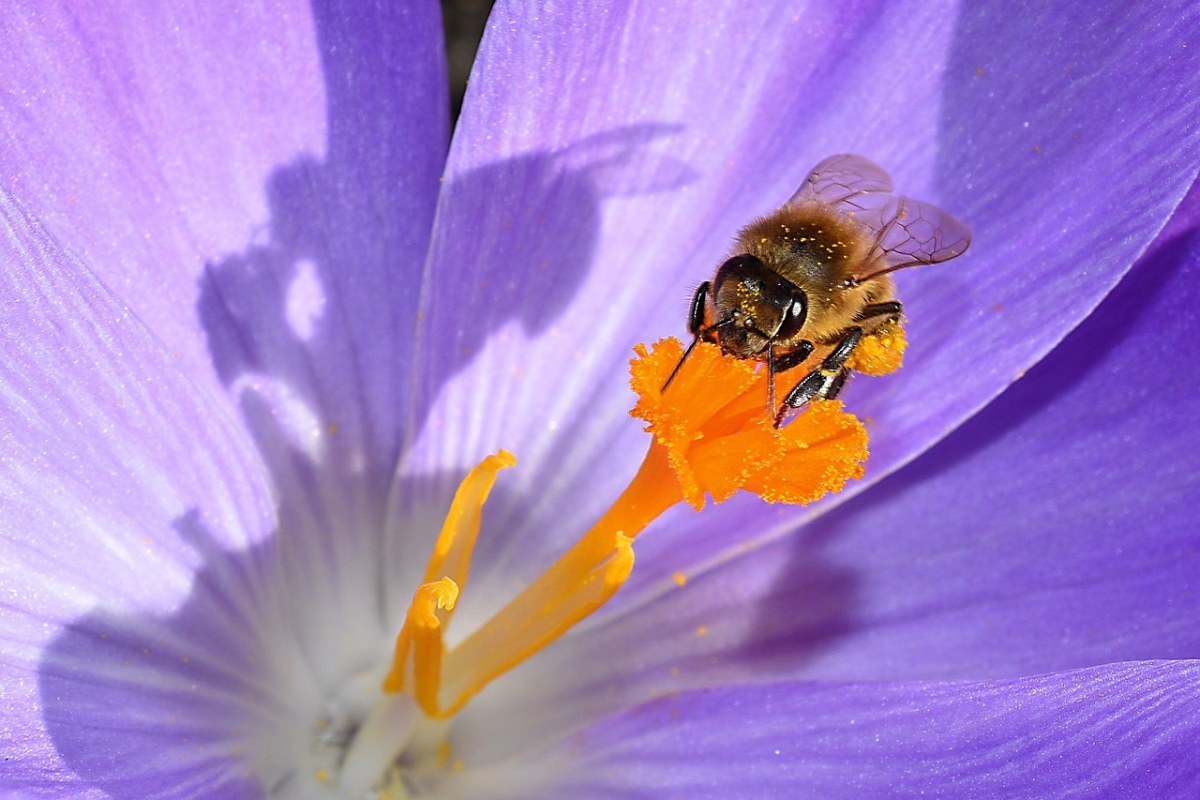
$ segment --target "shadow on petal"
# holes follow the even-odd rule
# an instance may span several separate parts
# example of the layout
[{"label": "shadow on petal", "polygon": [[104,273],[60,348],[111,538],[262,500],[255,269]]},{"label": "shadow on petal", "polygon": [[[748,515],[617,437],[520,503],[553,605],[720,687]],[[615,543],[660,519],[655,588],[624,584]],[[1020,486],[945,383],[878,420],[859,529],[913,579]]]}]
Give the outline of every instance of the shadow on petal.
[{"label": "shadow on petal", "polygon": [[[513,320],[534,334],[548,328],[577,292],[592,260],[604,193],[652,191],[691,179],[687,168],[673,160],[644,152],[644,145],[670,133],[660,125],[600,133],[554,154],[521,156],[475,169],[444,188],[443,204],[466,204],[482,225],[503,218],[499,233],[481,238],[460,230],[444,263],[463,265],[466,276],[436,300],[422,339],[416,308],[406,305],[419,289],[422,254],[358,254],[352,218],[336,222],[339,175],[330,165],[307,159],[277,171],[270,188],[274,213],[268,239],[205,269],[199,312],[218,374],[237,399],[278,490],[282,530],[309,531],[302,546],[311,548],[336,531],[339,552],[306,556],[310,562],[376,564],[363,554],[396,546],[381,540],[386,499],[401,452],[401,437],[412,441],[444,383],[472,364],[488,338]],[[394,261],[398,290],[357,286],[352,267],[366,256]],[[375,316],[381,342],[404,342],[395,352],[353,334],[353,308]],[[490,382],[500,368],[481,364],[478,393],[485,398],[504,389]],[[446,505],[456,483],[424,488]],[[520,200],[496,205],[495,197],[520,186]],[[540,230],[570,233],[569,238],[529,235]],[[301,223],[303,219],[332,226],[322,232]],[[416,501],[400,486],[402,506]],[[424,365],[414,383],[412,358]]]},{"label": "shadow on petal", "polygon": [[183,790],[192,796],[259,796],[261,789],[239,755],[253,741],[252,732],[266,718],[284,713],[283,697],[264,668],[261,616],[253,601],[262,578],[254,574],[271,562],[272,539],[240,555],[221,552],[194,511],[176,521],[175,533],[209,562],[197,573],[191,594],[173,615],[163,618],[113,614],[100,608],[63,630],[43,651],[38,676],[45,725],[63,761],[83,782],[116,798],[176,797]]},{"label": "shadow on petal", "polygon": [[[357,571],[342,552],[329,565],[314,561],[337,540],[317,531],[282,528],[271,537],[244,551],[225,550],[196,511],[176,519],[173,532],[199,561],[190,592],[177,607],[162,614],[116,613],[101,607],[63,628],[43,649],[36,674],[46,729],[63,762],[83,784],[123,799],[189,796],[256,797],[311,785],[320,771],[336,775],[345,744],[352,738],[370,703],[377,702],[397,631],[421,567],[374,552],[361,552]],[[432,542],[437,533],[436,495],[427,489],[452,479],[450,475],[410,477],[407,490],[431,498],[395,535]]]},{"label": "shadow on petal", "polygon": [[[401,456],[402,439],[413,440],[441,385],[472,363],[488,338],[514,319],[532,334],[544,331],[567,307],[591,267],[604,196],[672,188],[692,178],[684,164],[642,151],[645,145],[670,133],[665,126],[639,126],[594,135],[556,153],[526,155],[479,167],[444,187],[442,205],[466,206],[478,230],[501,219],[501,231],[456,230],[448,234],[449,261],[467,274],[431,302],[433,323],[425,326],[417,309],[425,253],[392,249],[386,243],[362,242],[357,216],[364,210],[346,207],[347,186],[360,176],[343,172],[336,162],[307,158],[277,170],[268,187],[273,217],[262,241],[205,268],[197,309],[219,377],[245,403],[253,397],[265,413],[251,416],[251,428],[280,485],[322,481],[362,483],[366,496],[342,486],[344,502],[377,502]],[[414,359],[422,365],[419,391],[413,384]],[[480,393],[497,392],[484,378]],[[381,273],[390,276],[386,284],[371,283]],[[375,209],[386,217],[397,209]]]}]

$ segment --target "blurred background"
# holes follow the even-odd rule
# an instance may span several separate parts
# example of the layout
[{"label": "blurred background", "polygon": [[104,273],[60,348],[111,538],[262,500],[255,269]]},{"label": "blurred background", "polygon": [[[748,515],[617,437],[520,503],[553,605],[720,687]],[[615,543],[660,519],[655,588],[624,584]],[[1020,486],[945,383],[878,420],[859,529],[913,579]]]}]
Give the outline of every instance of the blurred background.
[{"label": "blurred background", "polygon": [[443,13],[447,56],[449,71],[452,120],[456,121],[460,111],[468,77],[492,4],[492,0],[442,0],[441,4]]}]

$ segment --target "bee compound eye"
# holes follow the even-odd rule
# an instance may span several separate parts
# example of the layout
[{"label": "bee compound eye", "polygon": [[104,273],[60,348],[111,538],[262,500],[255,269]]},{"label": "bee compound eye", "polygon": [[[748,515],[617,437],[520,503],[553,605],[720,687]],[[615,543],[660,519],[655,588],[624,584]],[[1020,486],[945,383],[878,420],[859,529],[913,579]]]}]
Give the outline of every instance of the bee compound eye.
[{"label": "bee compound eye", "polygon": [[806,292],[797,288],[792,294],[792,298],[784,313],[780,326],[775,335],[775,339],[784,340],[789,339],[799,334],[803,328],[807,318],[808,303]]}]

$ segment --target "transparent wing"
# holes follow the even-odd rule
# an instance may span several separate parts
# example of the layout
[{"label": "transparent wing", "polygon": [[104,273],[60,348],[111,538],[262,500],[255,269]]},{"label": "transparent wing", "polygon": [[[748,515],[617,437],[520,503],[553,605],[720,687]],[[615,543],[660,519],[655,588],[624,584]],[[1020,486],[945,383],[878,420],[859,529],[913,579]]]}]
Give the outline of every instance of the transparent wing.
[{"label": "transparent wing", "polygon": [[931,204],[901,196],[893,196],[876,209],[865,209],[857,214],[855,219],[876,234],[872,254],[865,262],[875,267],[872,274],[877,275],[911,266],[939,263],[955,258],[965,252],[971,241],[970,231],[965,224],[947,212]]},{"label": "transparent wing", "polygon": [[928,203],[893,194],[890,176],[882,167],[867,158],[851,154],[840,154],[823,159],[810,173],[788,203],[818,202],[831,207],[868,230],[875,237],[871,255],[861,264],[871,274],[858,276],[864,278],[911,266],[943,262],[955,258],[968,248],[971,238],[969,229],[949,213]]},{"label": "transparent wing", "polygon": [[788,203],[815,201],[830,205],[847,212],[863,209],[874,204],[871,195],[891,195],[892,185],[890,177],[886,171],[877,164],[861,156],[850,154],[839,154],[824,159],[815,166]]}]

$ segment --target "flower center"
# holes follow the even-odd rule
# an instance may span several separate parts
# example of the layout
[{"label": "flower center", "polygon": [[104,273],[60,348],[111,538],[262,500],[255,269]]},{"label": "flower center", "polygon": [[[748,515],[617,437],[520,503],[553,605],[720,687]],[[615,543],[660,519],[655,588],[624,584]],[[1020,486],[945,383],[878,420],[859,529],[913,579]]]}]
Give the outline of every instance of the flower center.
[{"label": "flower center", "polygon": [[[867,453],[865,428],[836,401],[815,401],[782,428],[773,427],[773,416],[765,407],[766,375],[755,363],[726,356],[716,346],[700,342],[664,394],[660,388],[683,354],[680,342],[667,338],[650,349],[639,345],[631,365],[631,385],[640,398],[631,413],[644,421],[653,438],[643,462],[627,488],[595,524],[563,556],[452,650],[445,646],[445,634],[459,596],[465,590],[484,505],[500,471],[515,466],[515,456],[503,450],[482,460],[460,484],[395,643],[393,662],[382,684],[383,699],[357,732],[344,760],[342,788],[386,790],[395,773],[397,760],[417,731],[440,730],[435,723],[449,719],[493,680],[522,663],[599,608],[626,582],[634,565],[634,539],[665,511],[681,502],[702,509],[707,496],[720,503],[742,489],[759,495],[769,502],[808,503],[842,488],[849,479],[861,476]],[[886,372],[889,347],[903,348],[902,334],[876,343],[875,372]],[[434,748],[442,762],[451,760],[442,743]]]}]

